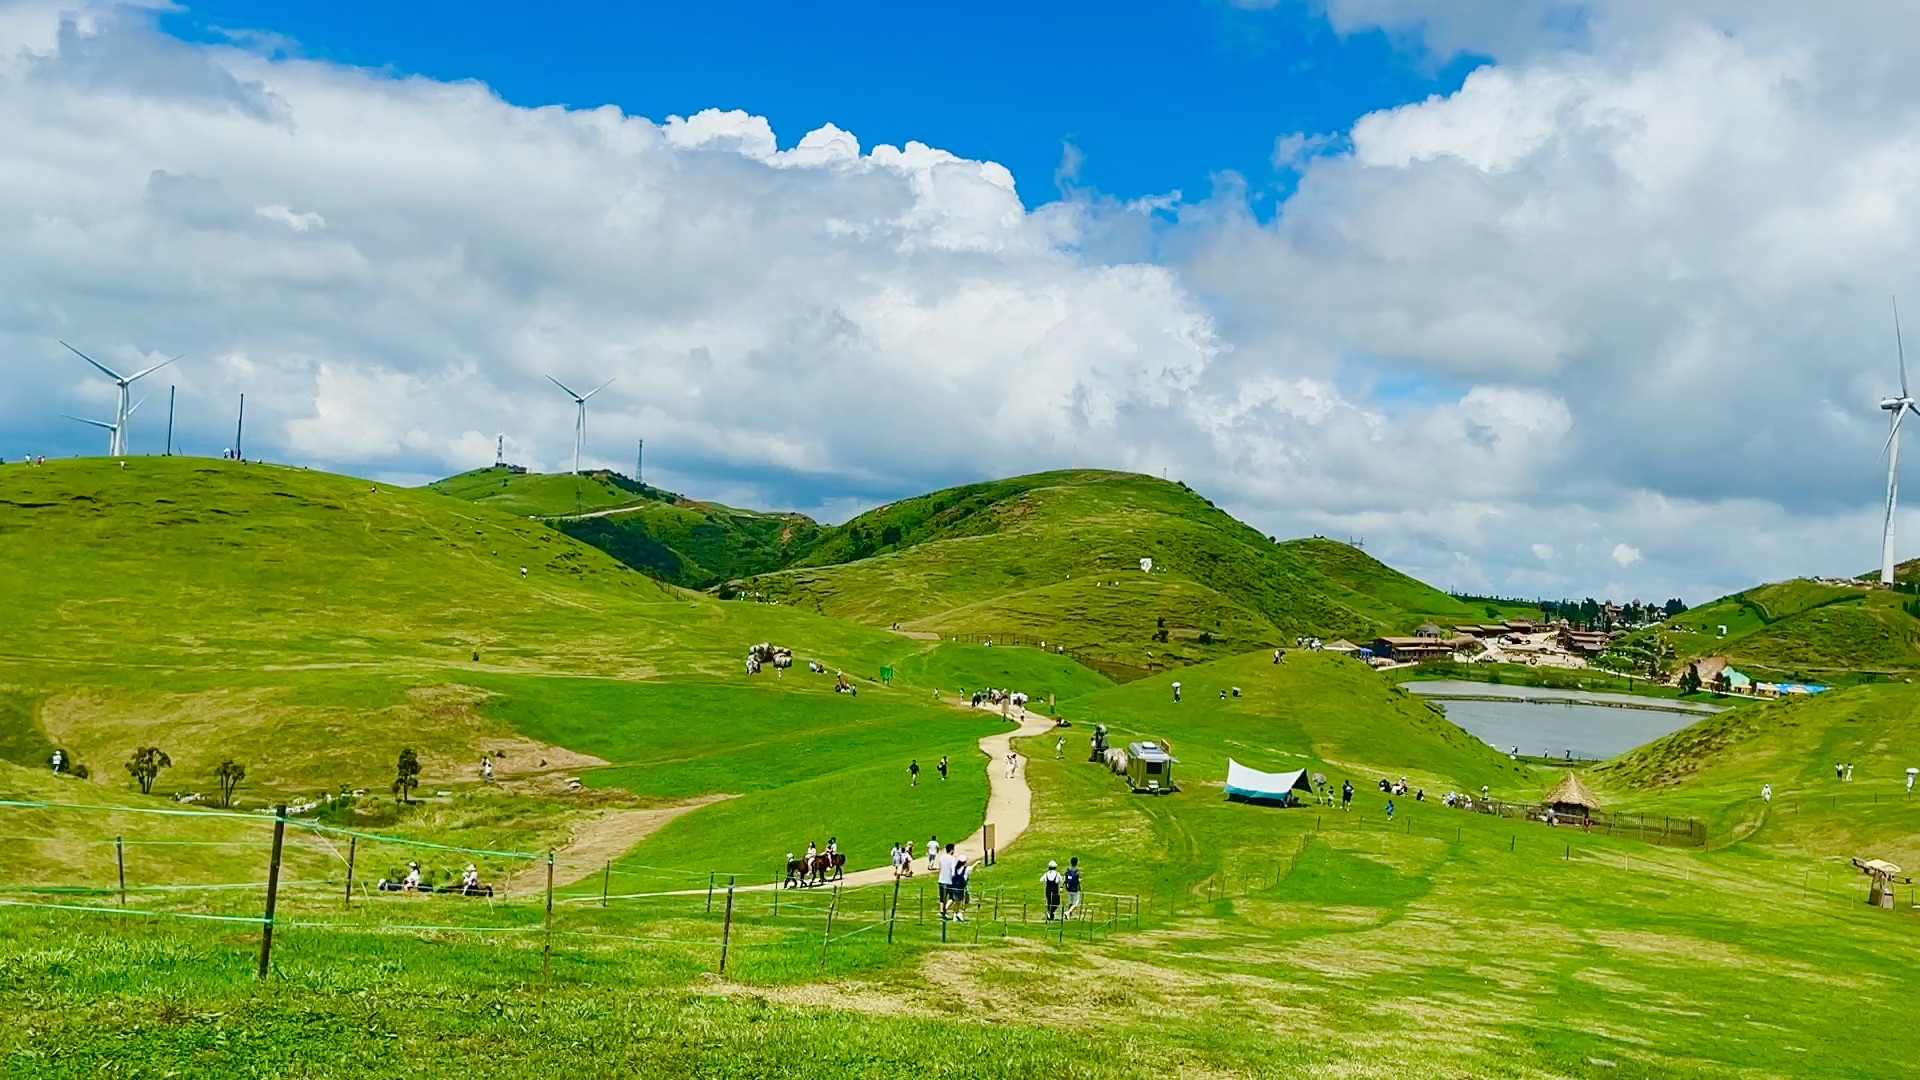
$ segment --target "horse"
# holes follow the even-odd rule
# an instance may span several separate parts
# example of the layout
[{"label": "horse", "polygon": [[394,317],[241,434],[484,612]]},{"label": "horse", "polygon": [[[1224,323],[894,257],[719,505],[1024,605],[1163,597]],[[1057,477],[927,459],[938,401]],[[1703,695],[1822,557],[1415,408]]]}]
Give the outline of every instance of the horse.
[{"label": "horse", "polygon": [[828,879],[828,871],[832,873],[831,880],[837,881],[844,878],[845,854],[837,852],[820,852],[813,857],[811,869],[815,885],[824,885]]},{"label": "horse", "polygon": [[789,858],[786,863],[786,877],[783,887],[807,887],[806,879],[810,869],[809,859],[803,858]]}]

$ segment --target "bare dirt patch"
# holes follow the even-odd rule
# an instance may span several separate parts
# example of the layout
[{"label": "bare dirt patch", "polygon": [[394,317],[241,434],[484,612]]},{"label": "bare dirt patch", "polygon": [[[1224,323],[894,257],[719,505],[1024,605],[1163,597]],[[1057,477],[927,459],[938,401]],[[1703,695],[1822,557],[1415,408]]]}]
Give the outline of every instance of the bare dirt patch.
[{"label": "bare dirt patch", "polygon": [[685,813],[736,796],[729,794],[712,794],[668,805],[643,809],[612,810],[577,820],[567,844],[555,854],[555,886],[567,885],[594,876],[607,863],[623,855],[646,837]]}]

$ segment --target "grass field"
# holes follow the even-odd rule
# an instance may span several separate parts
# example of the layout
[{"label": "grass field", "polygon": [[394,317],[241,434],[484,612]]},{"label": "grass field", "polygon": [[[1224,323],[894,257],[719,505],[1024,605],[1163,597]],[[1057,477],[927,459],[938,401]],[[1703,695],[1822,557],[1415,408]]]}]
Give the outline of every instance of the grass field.
[{"label": "grass field", "polygon": [[[1701,819],[1709,846],[1683,849],[1441,807],[1449,788],[1535,801],[1560,771],[1506,759],[1367,667],[1329,654],[1234,652],[1232,622],[1206,647],[1190,624],[1167,636],[1185,666],[1117,684],[1053,651],[918,640],[877,629],[898,597],[954,598],[1006,584],[1013,564],[961,548],[1057,519],[1042,488],[869,519],[947,536],[809,574],[877,575],[865,626],[782,605],[718,601],[661,585],[553,529],[480,503],[274,466],[135,459],[0,467],[1,614],[12,629],[0,660],[0,995],[0,1069],[13,1076],[300,1076],[511,1071],[523,1075],[1642,1077],[1877,1076],[1920,1051],[1912,1023],[1920,911],[1869,911],[1851,856],[1920,864],[1920,804],[1905,796],[1902,769],[1920,763],[1920,690],[1898,681],[1721,713],[1585,774],[1609,811]],[[951,700],[985,685],[1027,690],[1073,725],[1020,743],[1034,806],[1029,832],[976,874],[970,922],[929,919],[924,872],[894,897],[891,889],[738,891],[729,919],[724,875],[764,885],[785,852],[835,834],[858,866],[882,862],[891,841],[965,835],[980,825],[988,784],[974,741],[1005,722]],[[1136,622],[1197,589],[1208,540],[1202,515],[1156,534],[1187,545],[1163,578],[1117,568],[1118,587],[1036,583],[975,614],[1044,630],[1047,607]],[[1357,787],[1353,810],[1229,803],[1220,787],[1229,756],[1261,770],[1310,769]],[[1362,618],[1437,600],[1329,549],[1312,575],[1271,584],[1267,598],[1312,584]],[[370,794],[299,817],[287,831],[272,978],[254,980],[271,822],[253,808],[344,786]],[[1172,745],[1179,793],[1141,797],[1085,754],[1093,724]],[[491,901],[368,892],[413,859],[440,882],[471,860],[502,893]],[[1087,865],[1090,916],[1060,929],[1041,921],[1041,870],[1073,855]],[[858,697],[832,693],[830,675],[740,673],[746,644],[782,641],[860,679]],[[166,792],[212,789],[212,767],[229,756],[249,764],[239,815],[178,815]],[[1770,629],[1863,603],[1804,591],[1753,622]],[[173,754],[153,796],[138,795],[120,761],[142,743]],[[400,746],[421,753],[420,804],[402,806],[386,793]],[[1189,493],[1121,488],[1141,524]],[[92,780],[52,777],[43,762],[57,744],[94,769]],[[907,759],[956,761],[953,779],[906,786]],[[1390,821],[1375,780],[1404,775],[1430,799],[1399,798]],[[544,899],[546,852],[559,852],[549,980]],[[1119,546],[1126,524],[1091,521],[1080,544]],[[503,751],[496,785],[477,782],[478,754]],[[348,853],[361,886],[345,910]],[[121,856],[132,914],[118,914]]]},{"label": "grass field", "polygon": [[1907,672],[1920,667],[1920,621],[1902,609],[1910,595],[1872,588],[1836,585],[1801,579],[1765,585],[1702,605],[1638,634],[1670,646],[1681,660],[1725,654],[1743,671],[1760,678],[1780,678],[1832,682],[1850,682],[1861,673]]}]

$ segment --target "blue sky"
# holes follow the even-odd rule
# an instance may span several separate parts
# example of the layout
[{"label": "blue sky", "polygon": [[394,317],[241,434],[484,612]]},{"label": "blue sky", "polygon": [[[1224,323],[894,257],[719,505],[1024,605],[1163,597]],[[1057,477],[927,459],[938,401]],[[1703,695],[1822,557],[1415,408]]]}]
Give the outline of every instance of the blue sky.
[{"label": "blue sky", "polygon": [[1180,190],[1189,198],[1204,196],[1220,170],[1238,171],[1258,193],[1256,211],[1267,215],[1292,178],[1270,164],[1276,138],[1292,133],[1340,133],[1370,110],[1454,90],[1476,61],[1466,57],[1438,67],[1374,31],[1341,38],[1306,0],[1247,10],[1221,0],[1091,3],[978,2],[960,6],[857,2],[827,5],[727,0],[674,4],[414,0],[400,4],[352,0],[294,4],[232,0],[189,0],[189,6],[162,18],[162,27],[186,39],[214,40],[234,31],[263,31],[286,39],[295,54],[440,79],[478,79],[517,105],[593,106],[610,103],[656,121],[709,108],[740,109],[769,118],[784,147],[826,122],[851,131],[867,146],[918,140],[965,157],[1000,162],[1013,172],[1028,207],[1052,200],[1067,140],[1083,154],[1078,183],[1122,200]]}]

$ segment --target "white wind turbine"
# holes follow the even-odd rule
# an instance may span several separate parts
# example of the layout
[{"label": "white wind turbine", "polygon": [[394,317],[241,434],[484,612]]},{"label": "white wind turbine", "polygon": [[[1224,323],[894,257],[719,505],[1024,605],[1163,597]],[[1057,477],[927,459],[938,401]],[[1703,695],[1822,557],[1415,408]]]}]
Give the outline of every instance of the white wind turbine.
[{"label": "white wind turbine", "polygon": [[569,395],[575,402],[578,408],[575,431],[573,472],[577,474],[580,470],[580,462],[586,424],[586,401],[602,390],[614,380],[610,379],[584,395],[579,395],[550,375],[549,380]]},{"label": "white wind turbine", "polygon": [[[127,421],[133,410],[129,405],[130,385],[137,380],[178,360],[181,356],[174,357],[128,376],[123,376],[62,341],[61,344],[115,381],[119,392],[114,424],[104,425],[110,432],[109,456],[123,456],[126,452],[126,433]],[[99,422],[82,420],[89,423]]]},{"label": "white wind turbine", "polygon": [[[117,448],[124,444],[123,435],[124,418],[120,423],[110,423],[64,414],[65,418],[107,430],[109,434],[110,443],[109,456],[119,456],[120,452]],[[129,418],[146,399],[144,398],[125,411]]]},{"label": "white wind turbine", "polygon": [[1882,553],[1881,580],[1882,585],[1891,585],[1895,579],[1894,534],[1897,494],[1899,444],[1898,437],[1903,416],[1910,412],[1920,414],[1920,410],[1910,392],[1904,362],[1904,350],[1901,335],[1896,302],[1894,308],[1897,354],[1899,363],[1901,387],[1899,397],[1883,399],[1879,408],[1891,414],[1891,430],[1883,454],[1888,460],[1888,469]]}]

